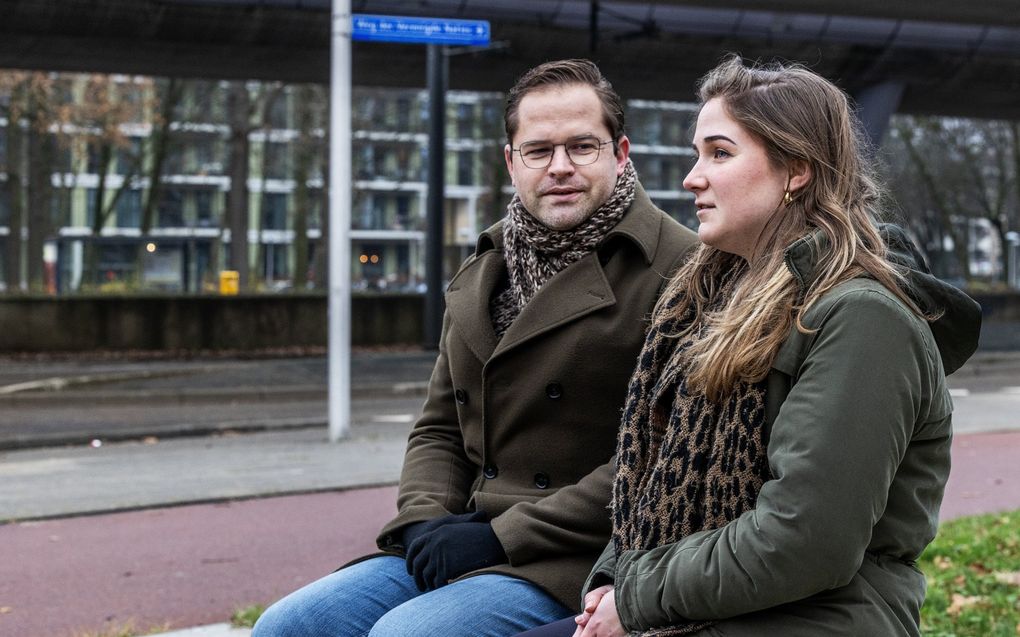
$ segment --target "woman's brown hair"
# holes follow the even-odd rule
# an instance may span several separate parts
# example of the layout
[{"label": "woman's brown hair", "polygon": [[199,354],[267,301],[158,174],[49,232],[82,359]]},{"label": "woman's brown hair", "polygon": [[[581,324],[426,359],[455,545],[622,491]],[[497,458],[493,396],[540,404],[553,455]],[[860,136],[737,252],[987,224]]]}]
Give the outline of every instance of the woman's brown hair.
[{"label": "woman's brown hair", "polygon": [[[740,265],[741,258],[702,244],[673,278],[654,312],[657,323],[691,312],[695,320],[676,337],[683,337],[703,323],[706,332],[686,352],[692,365],[687,384],[715,401],[739,380],[757,381],[764,378],[793,325],[802,331],[810,331],[800,322],[804,314],[828,289],[864,274],[882,283],[914,311],[921,313],[902,289],[902,277],[886,259],[886,248],[874,224],[879,210],[880,192],[865,154],[866,145],[846,94],[826,79],[800,65],[746,66],[738,56],[730,56],[700,80],[698,94],[701,105],[719,98],[728,115],[764,144],[771,162],[792,174],[806,166],[812,175],[806,185],[791,194],[791,202],[777,206],[759,238],[748,268],[728,302],[711,311],[722,275]],[[820,251],[812,280],[799,281],[784,261],[785,249],[794,241],[816,230],[822,233],[828,245]]]}]

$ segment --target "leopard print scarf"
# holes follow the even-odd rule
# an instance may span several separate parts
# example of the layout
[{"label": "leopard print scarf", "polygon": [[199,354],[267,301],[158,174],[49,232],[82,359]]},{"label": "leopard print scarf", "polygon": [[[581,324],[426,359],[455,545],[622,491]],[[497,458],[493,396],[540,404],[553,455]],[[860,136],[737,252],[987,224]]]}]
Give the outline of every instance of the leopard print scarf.
[{"label": "leopard print scarf", "polygon": [[[754,507],[762,484],[770,477],[764,430],[765,382],[738,382],[729,395],[713,404],[703,394],[688,391],[685,371],[691,366],[684,352],[706,331],[703,325],[681,340],[672,336],[691,323],[693,311],[688,311],[683,317],[654,324],[646,338],[637,367],[631,379],[617,446],[617,469],[612,499],[613,541],[617,558],[625,550],[653,548],[678,541],[697,531],[719,528]],[[709,626],[713,622],[693,621],[639,633],[644,637],[670,637],[690,634]],[[746,265],[728,273],[710,309],[720,309],[731,295]],[[666,303],[673,308],[680,302],[679,296]]]},{"label": "leopard print scarf", "polygon": [[509,285],[491,298],[490,313],[497,338],[501,338],[522,309],[551,277],[594,250],[622,218],[634,199],[637,177],[632,163],[628,161],[624,171],[619,177],[609,198],[586,220],[574,228],[563,231],[554,231],[543,225],[525,209],[519,197],[515,195],[508,206],[508,216],[503,229],[504,251],[509,277]]}]

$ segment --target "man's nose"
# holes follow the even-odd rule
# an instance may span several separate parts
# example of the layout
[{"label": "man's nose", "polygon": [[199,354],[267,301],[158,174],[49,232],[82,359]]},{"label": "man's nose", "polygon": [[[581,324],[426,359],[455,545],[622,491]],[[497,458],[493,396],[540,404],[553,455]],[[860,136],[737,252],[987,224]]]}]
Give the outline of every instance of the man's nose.
[{"label": "man's nose", "polygon": [[565,146],[555,146],[548,170],[551,174],[568,174],[574,172],[574,165],[570,159]]}]

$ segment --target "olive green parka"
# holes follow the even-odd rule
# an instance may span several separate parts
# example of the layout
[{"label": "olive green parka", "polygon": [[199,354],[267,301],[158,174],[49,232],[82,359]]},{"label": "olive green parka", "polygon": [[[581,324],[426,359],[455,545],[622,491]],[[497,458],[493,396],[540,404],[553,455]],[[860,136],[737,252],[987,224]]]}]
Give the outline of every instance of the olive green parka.
[{"label": "olive green parka", "polygon": [[582,583],[611,533],[607,510],[611,492],[616,435],[629,377],[642,344],[651,311],[663,285],[678,266],[684,253],[697,242],[696,235],[655,207],[638,184],[634,202],[597,250],[562,270],[543,285],[498,342],[489,313],[489,298],[505,274],[502,221],[480,235],[476,250],[450,282],[446,295],[447,306],[438,357],[422,414],[410,433],[400,484],[397,517],[385,525],[376,542],[381,550],[401,554],[401,529],[407,525],[452,513],[483,509],[492,519],[492,525],[510,563],[466,574],[501,573],[534,582],[570,608],[576,604]]},{"label": "olive green parka", "polygon": [[[583,590],[613,582],[617,609],[625,629],[638,632],[687,620],[719,620],[697,635],[733,636],[917,636],[926,580],[914,562],[935,535],[944,486],[949,475],[952,403],[944,379],[975,351],[981,310],[968,296],[917,269],[911,273],[909,295],[927,312],[943,312],[939,320],[929,325],[880,283],[861,277],[835,287],[815,303],[802,319],[810,334],[793,329],[778,352],[767,380],[766,417],[768,432],[767,455],[773,477],[762,486],[756,507],[721,528],[693,534],[677,542],[650,550],[625,551],[617,561],[609,544]],[[826,248],[819,232],[789,246],[785,263],[804,287],[811,281],[818,251]],[[893,261],[922,267],[905,236],[894,227],[883,227]]]}]

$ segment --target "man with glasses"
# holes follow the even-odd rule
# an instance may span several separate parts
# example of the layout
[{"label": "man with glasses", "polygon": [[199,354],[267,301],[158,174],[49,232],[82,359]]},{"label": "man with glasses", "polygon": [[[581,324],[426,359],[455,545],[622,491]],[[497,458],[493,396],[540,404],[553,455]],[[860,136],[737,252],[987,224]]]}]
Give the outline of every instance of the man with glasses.
[{"label": "man with glasses", "polygon": [[411,430],[400,483],[397,514],[376,539],[383,554],[345,567],[272,605],[256,626],[253,637],[382,635],[507,636],[576,613],[583,581],[610,536],[609,506],[616,436],[628,382],[658,292],[697,237],[654,206],[641,187],[630,159],[621,100],[593,63],[583,59],[545,63],[527,72],[507,95],[505,161],[516,193],[503,220],[480,235],[475,252],[450,282],[440,350],[422,416]]}]

